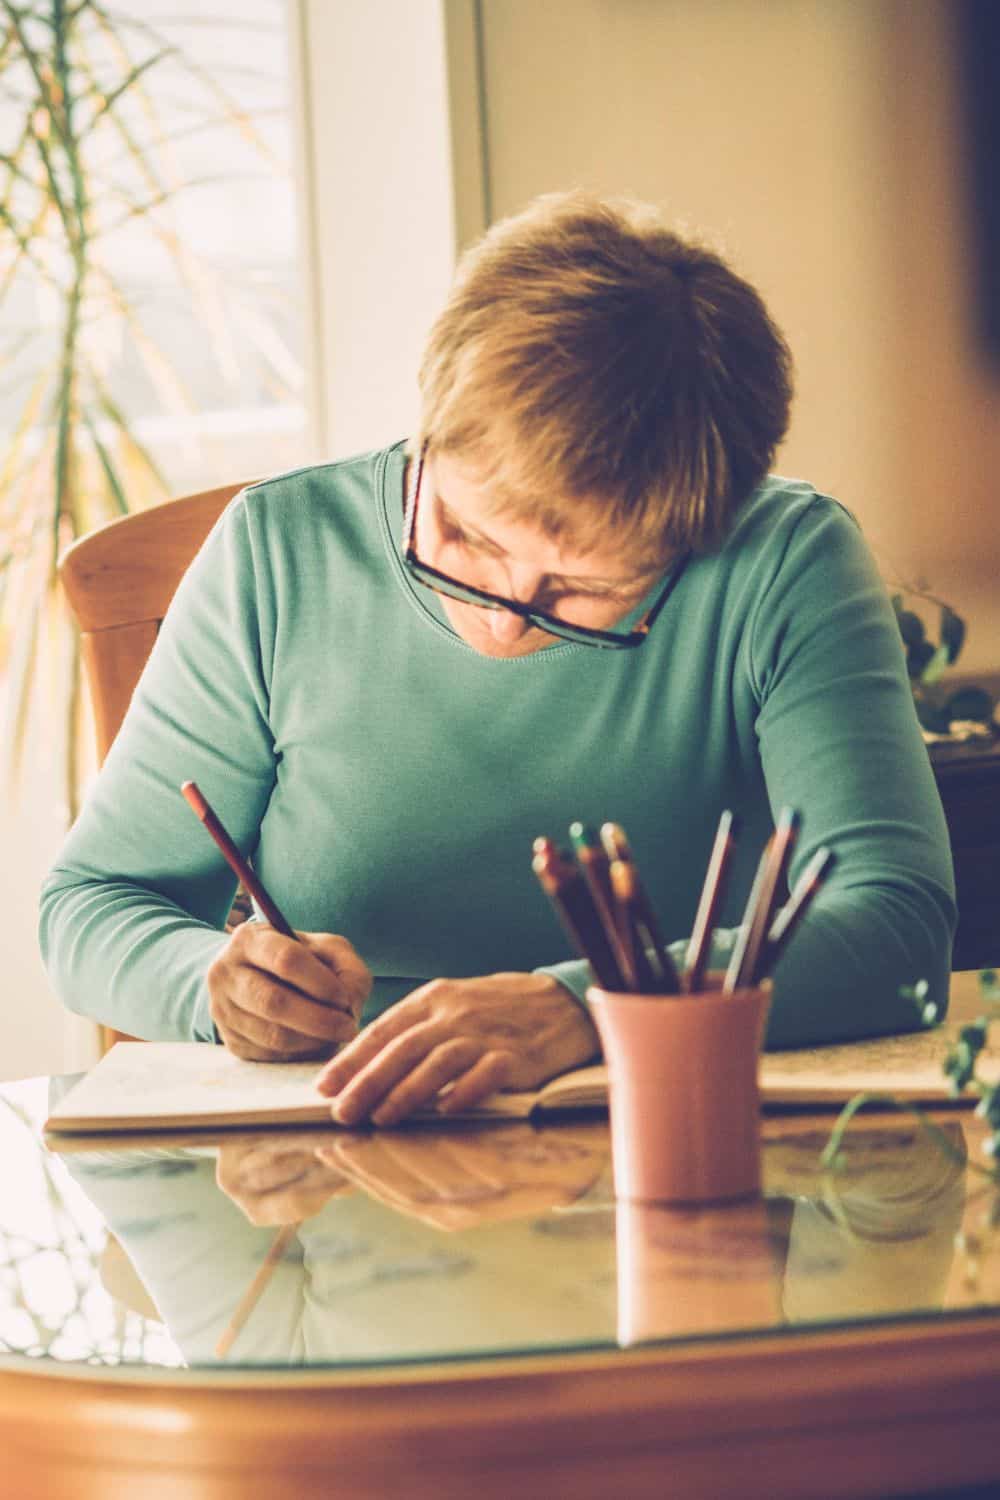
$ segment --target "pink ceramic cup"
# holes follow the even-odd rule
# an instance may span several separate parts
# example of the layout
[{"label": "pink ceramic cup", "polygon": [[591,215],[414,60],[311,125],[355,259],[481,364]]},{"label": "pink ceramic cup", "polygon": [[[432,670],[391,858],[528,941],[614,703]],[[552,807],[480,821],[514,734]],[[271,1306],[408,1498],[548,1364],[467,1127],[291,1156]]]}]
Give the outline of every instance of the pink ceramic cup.
[{"label": "pink ceramic cup", "polygon": [[771,994],[771,982],[723,995],[717,987],[692,995],[657,996],[588,990],[591,1012],[600,1035],[609,1072],[613,1170],[616,1197],[644,1202],[701,1203],[751,1197],[760,1191],[760,1114],[758,1064]]}]

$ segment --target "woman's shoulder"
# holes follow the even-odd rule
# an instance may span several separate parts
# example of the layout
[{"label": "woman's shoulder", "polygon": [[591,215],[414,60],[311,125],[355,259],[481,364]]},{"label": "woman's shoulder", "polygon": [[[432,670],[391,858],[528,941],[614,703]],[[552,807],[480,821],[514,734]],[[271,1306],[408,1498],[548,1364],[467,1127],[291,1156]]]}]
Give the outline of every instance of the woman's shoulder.
[{"label": "woman's shoulder", "polygon": [[375,449],[348,457],[294,468],[259,480],[244,487],[238,498],[250,512],[262,519],[277,516],[283,518],[294,511],[299,513],[348,509],[359,504],[371,510],[381,488],[397,473],[401,476],[405,461],[405,443],[399,442],[389,447]]},{"label": "woman's shoulder", "polygon": [[869,572],[873,561],[859,522],[846,505],[806,481],[770,474],[753,492],[739,512],[718,556],[724,572],[734,577],[746,577],[762,587],[776,579],[810,572],[814,567],[833,568],[836,560],[848,569]]},{"label": "woman's shoulder", "polygon": [[769,474],[751,494],[738,512],[726,542],[726,547],[744,547],[752,540],[759,546],[782,547],[799,528],[843,528],[855,532],[860,530],[858,520],[845,504],[802,479]]},{"label": "woman's shoulder", "polygon": [[213,530],[214,545],[234,560],[246,578],[270,575],[276,586],[283,581],[296,588],[310,577],[322,580],[332,567],[345,577],[351,568],[363,568],[384,554],[388,495],[395,493],[401,498],[406,446],[401,444],[329,462],[304,466],[253,482],[234,495]]}]

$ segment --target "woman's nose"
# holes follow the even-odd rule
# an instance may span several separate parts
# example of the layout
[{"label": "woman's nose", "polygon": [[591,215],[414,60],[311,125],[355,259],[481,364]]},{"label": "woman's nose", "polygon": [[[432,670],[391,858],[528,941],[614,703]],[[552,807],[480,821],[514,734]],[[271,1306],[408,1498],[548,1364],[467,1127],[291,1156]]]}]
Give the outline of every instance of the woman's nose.
[{"label": "woman's nose", "polygon": [[505,643],[511,643],[521,638],[531,627],[530,621],[507,610],[498,609],[489,611],[487,616],[491,633],[498,642]]}]

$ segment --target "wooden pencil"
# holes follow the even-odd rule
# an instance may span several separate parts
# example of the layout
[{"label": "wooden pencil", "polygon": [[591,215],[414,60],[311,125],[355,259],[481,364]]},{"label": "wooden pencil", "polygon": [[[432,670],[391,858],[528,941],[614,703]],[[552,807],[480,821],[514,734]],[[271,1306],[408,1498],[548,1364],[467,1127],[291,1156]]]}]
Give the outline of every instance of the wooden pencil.
[{"label": "wooden pencil", "polygon": [[604,988],[615,991],[623,988],[624,979],[596,908],[584,874],[577,864],[549,839],[536,839],[534,845],[533,870],[556,912],[574,947],[590,964],[598,983]]},{"label": "wooden pencil", "polygon": [[693,993],[700,989],[709,958],[712,938],[720,908],[724,897],[738,830],[733,813],[727,809],[721,814],[687,950],[683,979],[685,989]]},{"label": "wooden pencil", "polygon": [[577,861],[589,886],[594,904],[620,970],[624,975],[625,963],[617,921],[616,902],[610,879],[610,862],[596,829],[578,821],[570,825],[569,833]]},{"label": "wooden pencil", "polygon": [[780,891],[797,834],[800,817],[795,809],[783,808],[779,816],[778,823],[761,859],[744,915],[742,924],[723,983],[723,990],[728,993],[753,983],[772,922]]},{"label": "wooden pencil", "polygon": [[269,895],[248,861],[240,852],[209,803],[194,781],[189,780],[182,784],[180,791],[220,850],[230,867],[241,881],[270,925],[282,935],[299,940],[296,933]]},{"label": "wooden pencil", "polygon": [[657,962],[658,956],[655,942],[648,930],[642,916],[638,875],[634,864],[629,860],[616,859],[610,862],[610,873],[618,914],[618,930],[626,955],[626,967],[636,992],[651,994],[664,991],[668,986],[662,966]]},{"label": "wooden pencil", "polygon": [[769,976],[810,907],[816,895],[836,863],[836,854],[827,846],[820,846],[803,871],[788,902],[780,910],[772,923],[753,983],[757,983]]},{"label": "wooden pencil", "polygon": [[612,866],[617,861],[629,865],[633,871],[632,882],[634,893],[626,900],[632,915],[626,915],[619,904],[619,932],[624,946],[632,942],[627,927],[628,923],[637,921],[643,933],[640,940],[652,962],[656,973],[656,984],[662,993],[679,993],[682,988],[682,981],[668,950],[653,906],[648,896],[628,840],[620,825],[610,822],[601,826],[601,838]]}]

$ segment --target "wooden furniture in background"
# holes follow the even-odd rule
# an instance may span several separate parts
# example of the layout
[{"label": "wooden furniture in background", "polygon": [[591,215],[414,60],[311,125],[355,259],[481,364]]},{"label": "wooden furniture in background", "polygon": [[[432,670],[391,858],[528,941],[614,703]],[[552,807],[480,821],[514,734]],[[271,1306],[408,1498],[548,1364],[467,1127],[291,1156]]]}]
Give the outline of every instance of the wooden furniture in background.
[{"label": "wooden furniture in background", "polygon": [[949,829],[955,870],[959,919],[952,960],[954,970],[1000,965],[1000,736],[991,742],[973,741],[957,744],[944,743],[930,746],[930,754]]},{"label": "wooden furniture in background", "polygon": [[[111,522],[72,543],[59,562],[59,576],[81,633],[81,652],[93,706],[99,760],[103,762],[121,724],[163,618],[181,578],[219,515],[243,484],[231,484],[181,498]],[[124,1035],[102,1026],[103,1051]]]}]

